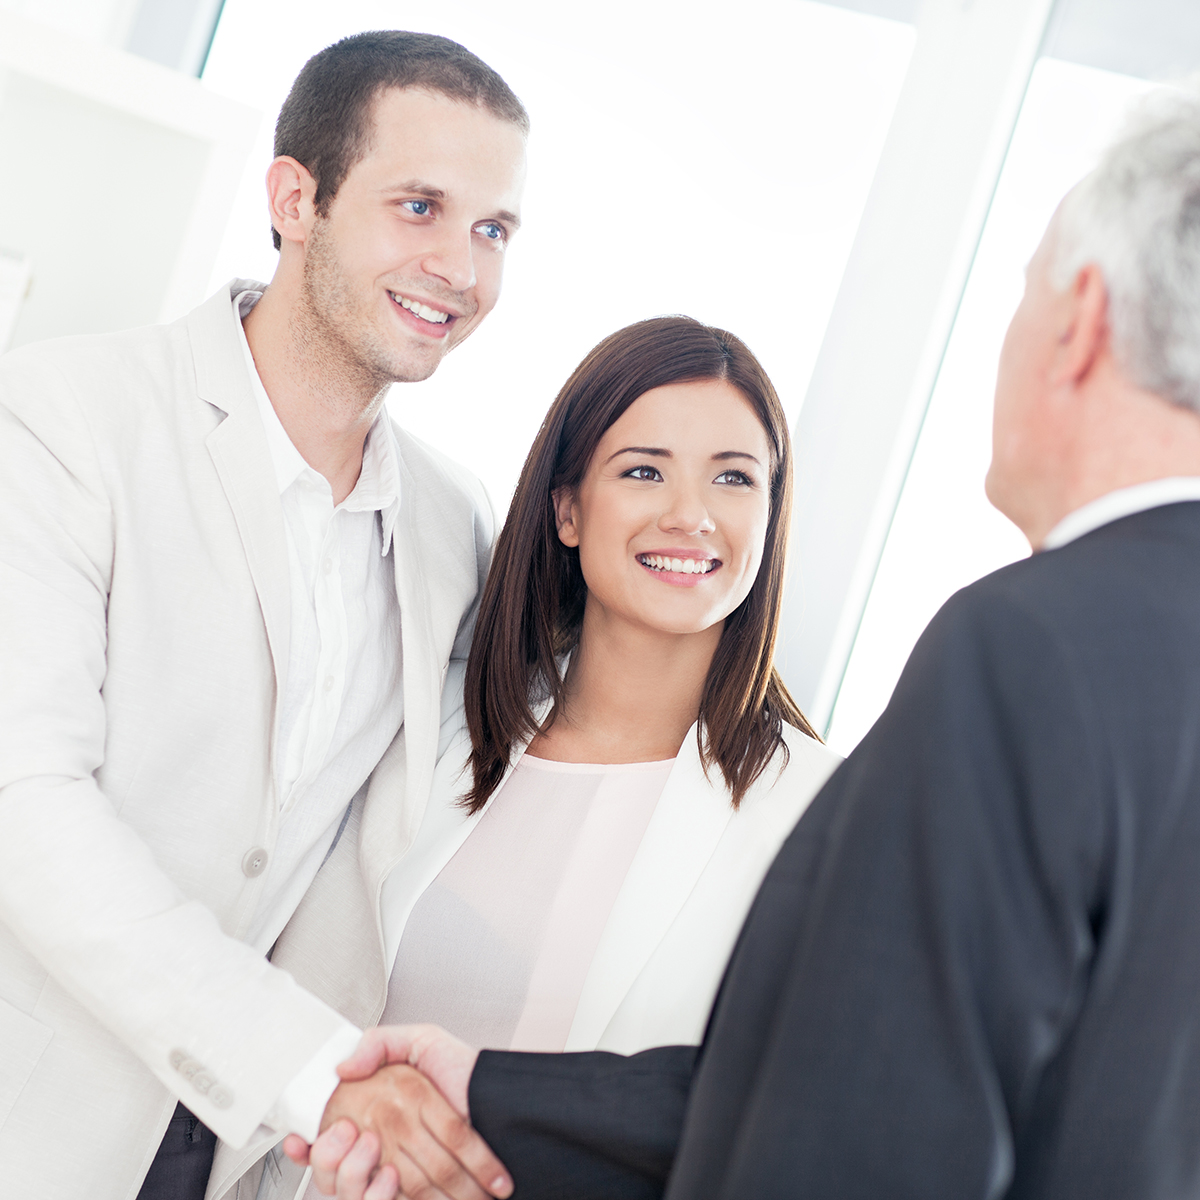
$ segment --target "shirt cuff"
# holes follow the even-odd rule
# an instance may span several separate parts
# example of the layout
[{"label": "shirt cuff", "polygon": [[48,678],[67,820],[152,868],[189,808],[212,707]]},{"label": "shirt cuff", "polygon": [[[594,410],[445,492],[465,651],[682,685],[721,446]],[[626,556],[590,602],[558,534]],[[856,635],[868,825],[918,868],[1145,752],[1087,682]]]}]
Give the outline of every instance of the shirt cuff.
[{"label": "shirt cuff", "polygon": [[341,1026],[288,1084],[262,1122],[279,1134],[296,1133],[311,1144],[317,1137],[326,1105],[340,1081],[335,1068],[355,1052],[363,1033],[349,1022],[343,1022]]}]

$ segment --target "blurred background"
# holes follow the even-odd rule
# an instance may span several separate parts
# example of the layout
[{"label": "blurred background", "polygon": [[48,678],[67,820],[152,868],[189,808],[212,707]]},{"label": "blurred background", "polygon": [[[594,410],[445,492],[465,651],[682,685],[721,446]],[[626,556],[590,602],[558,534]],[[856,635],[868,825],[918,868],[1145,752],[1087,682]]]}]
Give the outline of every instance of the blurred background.
[{"label": "blurred background", "polygon": [[552,397],[584,352],[615,327],[654,314],[681,312],[735,331],[759,355],[780,391],[797,439],[797,495],[792,568],[779,662],[798,699],[840,752],[851,749],[881,711],[919,632],[952,591],[1029,551],[1019,532],[988,506],[981,487],[990,452],[990,405],[999,345],[1022,288],[1022,270],[1061,197],[1085,173],[1138,94],[1200,70],[1200,5],[1194,0],[749,0],[612,0],[601,7],[534,0],[445,0],[436,6],[355,0],[0,0],[0,346],[177,318],[234,275],[270,279],[275,263],[262,188],[277,110],[303,61],[330,42],[360,30],[391,27],[436,32],[461,41],[502,73],[533,117],[525,224],[510,250],[503,300],[478,333],[427,382],[395,388],[388,404],[404,425],[477,471],[503,513],[527,448]]}]

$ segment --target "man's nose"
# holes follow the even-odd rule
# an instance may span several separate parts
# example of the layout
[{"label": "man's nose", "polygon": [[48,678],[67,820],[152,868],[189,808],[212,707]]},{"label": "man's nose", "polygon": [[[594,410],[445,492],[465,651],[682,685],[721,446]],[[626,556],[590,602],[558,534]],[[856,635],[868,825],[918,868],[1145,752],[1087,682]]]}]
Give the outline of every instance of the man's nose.
[{"label": "man's nose", "polygon": [[422,268],[426,273],[440,278],[451,289],[457,292],[465,292],[475,285],[476,279],[472,231],[461,231],[444,228],[438,231],[439,235],[422,260]]}]

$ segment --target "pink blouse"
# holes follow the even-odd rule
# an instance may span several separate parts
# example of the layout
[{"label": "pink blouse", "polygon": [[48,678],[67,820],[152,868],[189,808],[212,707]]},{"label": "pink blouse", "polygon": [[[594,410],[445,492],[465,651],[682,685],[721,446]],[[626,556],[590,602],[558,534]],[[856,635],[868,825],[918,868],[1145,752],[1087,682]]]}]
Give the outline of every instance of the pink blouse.
[{"label": "pink blouse", "polygon": [[553,762],[524,755],[461,847],[417,902],[402,934],[381,1024],[434,1022],[476,1047],[560,1052],[564,1048],[592,959],[612,909],[675,761],[604,765]]}]

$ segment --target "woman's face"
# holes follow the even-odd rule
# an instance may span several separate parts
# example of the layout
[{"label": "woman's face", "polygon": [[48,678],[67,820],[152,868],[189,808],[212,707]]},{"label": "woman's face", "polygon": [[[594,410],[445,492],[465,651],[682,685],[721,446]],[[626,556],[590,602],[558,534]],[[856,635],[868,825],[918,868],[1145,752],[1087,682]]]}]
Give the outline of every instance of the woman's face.
[{"label": "woman's face", "polygon": [[769,441],[753,409],[739,391],[725,381],[711,380],[667,385],[642,394],[603,435],[579,488],[555,495],[559,537],[565,545],[578,547],[590,614],[665,634],[692,634],[717,626],[746,598],[760,568],[769,513]]}]

